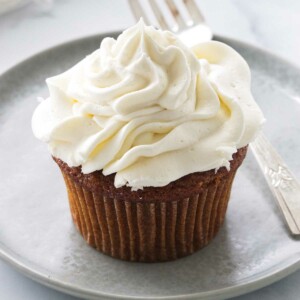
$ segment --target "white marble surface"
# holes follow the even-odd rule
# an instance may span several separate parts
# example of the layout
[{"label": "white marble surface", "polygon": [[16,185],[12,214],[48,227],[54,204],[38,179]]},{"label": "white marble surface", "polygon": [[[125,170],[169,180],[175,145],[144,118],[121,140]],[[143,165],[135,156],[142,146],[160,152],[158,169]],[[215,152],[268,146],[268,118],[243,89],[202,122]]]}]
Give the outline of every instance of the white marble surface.
[{"label": "white marble surface", "polygon": [[[101,32],[117,30],[130,26],[134,21],[127,4],[127,0],[91,0],[87,1],[73,0],[56,0],[52,7],[40,7],[32,5],[6,15],[0,15],[0,73],[26,58],[49,47],[66,41]],[[251,0],[198,0],[209,23],[215,33],[225,35],[252,43],[274,52],[300,66],[300,0]],[[0,261],[0,299],[28,300],[53,299],[69,300],[75,298],[47,288],[24,277],[4,262]],[[270,300],[298,300],[300,293],[300,270],[298,272],[272,285],[255,292],[235,298],[241,300],[263,299]]]}]

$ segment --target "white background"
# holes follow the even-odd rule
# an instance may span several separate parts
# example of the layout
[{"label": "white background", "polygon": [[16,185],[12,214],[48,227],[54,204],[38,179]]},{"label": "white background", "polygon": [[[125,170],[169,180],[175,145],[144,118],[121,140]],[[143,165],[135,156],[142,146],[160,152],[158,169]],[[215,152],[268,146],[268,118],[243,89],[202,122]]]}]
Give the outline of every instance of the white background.
[{"label": "white background", "polygon": [[[103,32],[123,29],[133,24],[134,20],[131,14],[126,0],[55,0],[52,5],[39,5],[33,4],[5,15],[0,15],[0,74],[17,63],[49,47],[74,39]],[[231,37],[255,44],[281,56],[300,66],[300,0],[295,0],[198,0],[208,23],[215,33]],[[68,300],[75,298],[52,290],[30,280],[21,275],[4,262],[0,261],[0,300],[45,300],[49,299]],[[277,300],[300,300],[300,271],[272,285],[255,292],[234,299],[241,300],[252,300],[256,299]]]}]

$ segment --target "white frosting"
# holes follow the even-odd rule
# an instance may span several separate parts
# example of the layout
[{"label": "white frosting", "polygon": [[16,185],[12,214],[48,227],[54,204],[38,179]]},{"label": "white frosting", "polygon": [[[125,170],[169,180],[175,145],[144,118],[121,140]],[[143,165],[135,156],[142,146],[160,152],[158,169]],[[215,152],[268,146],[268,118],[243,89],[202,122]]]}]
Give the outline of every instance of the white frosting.
[{"label": "white frosting", "polygon": [[123,32],[117,39],[105,38],[102,42],[100,48],[85,58],[69,70],[57,76],[47,79],[50,97],[41,103],[34,112],[32,123],[33,131],[36,137],[48,143],[52,155],[63,160],[71,167],[81,165],[83,174],[102,169],[105,176],[116,172],[115,187],[126,185],[131,186],[134,190],[147,186],[163,186],[187,174],[219,168],[223,166],[229,168],[233,153],[253,140],[263,121],[263,117],[250,92],[250,73],[248,65],[238,53],[223,43],[212,41],[200,44],[192,49],[188,49],[170,32],[162,31],[146,26],[141,22]]}]

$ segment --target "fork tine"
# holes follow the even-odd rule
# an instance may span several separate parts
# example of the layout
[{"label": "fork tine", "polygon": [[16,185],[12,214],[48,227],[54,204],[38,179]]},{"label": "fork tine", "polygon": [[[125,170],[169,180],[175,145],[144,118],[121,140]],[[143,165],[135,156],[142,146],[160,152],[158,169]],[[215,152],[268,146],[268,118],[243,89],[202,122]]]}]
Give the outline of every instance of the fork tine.
[{"label": "fork tine", "polygon": [[161,10],[158,6],[155,0],[149,0],[149,2],[150,4],[157,21],[160,27],[165,30],[169,28],[169,27],[165,18],[165,17],[161,11]]},{"label": "fork tine", "polygon": [[138,21],[142,16],[143,18],[145,23],[149,25],[152,24],[149,21],[149,19],[142,6],[139,0],[128,0],[130,6],[135,18]]},{"label": "fork tine", "polygon": [[173,0],[165,0],[168,7],[177,24],[177,28],[174,29],[174,31],[177,31],[182,29],[186,27],[186,24],[181,14]]},{"label": "fork tine", "polygon": [[194,0],[183,0],[183,2],[185,5],[190,15],[193,22],[194,23],[190,25],[192,25],[196,23],[204,23],[205,21],[205,20],[202,14]]}]

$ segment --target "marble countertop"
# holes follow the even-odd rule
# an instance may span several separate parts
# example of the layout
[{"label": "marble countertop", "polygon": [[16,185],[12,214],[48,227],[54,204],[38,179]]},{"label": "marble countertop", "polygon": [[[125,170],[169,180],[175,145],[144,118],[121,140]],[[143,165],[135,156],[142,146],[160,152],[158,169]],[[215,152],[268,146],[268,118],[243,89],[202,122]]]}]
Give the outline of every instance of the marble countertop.
[{"label": "marble countertop", "polygon": [[[126,0],[91,0],[87,1],[73,0],[56,0],[50,5],[39,6],[35,3],[13,12],[0,16],[0,74],[17,63],[47,48],[73,39],[108,31],[113,31],[125,28],[133,24],[134,20],[131,14]],[[199,0],[208,23],[215,33],[245,41],[257,45],[275,53],[295,64],[300,65],[300,0],[255,0],[251,1],[243,0]],[[28,300],[53,299],[70,300],[76,298],[50,289],[28,279],[17,272],[9,265],[0,260],[0,299]],[[235,298],[239,300],[265,299],[270,300],[298,300],[300,292],[300,270],[292,275],[274,284],[252,293]]]}]

